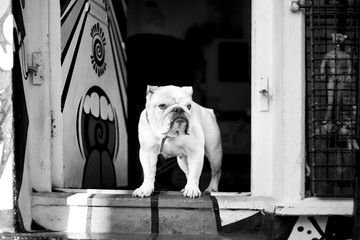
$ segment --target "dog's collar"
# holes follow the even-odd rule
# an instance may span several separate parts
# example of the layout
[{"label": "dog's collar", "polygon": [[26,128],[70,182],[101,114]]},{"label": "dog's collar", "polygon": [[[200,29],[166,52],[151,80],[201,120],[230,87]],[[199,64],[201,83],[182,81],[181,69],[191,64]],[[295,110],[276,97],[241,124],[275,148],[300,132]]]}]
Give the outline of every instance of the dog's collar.
[{"label": "dog's collar", "polygon": [[159,151],[158,158],[157,156],[158,161],[159,161],[163,162],[165,159],[164,155],[162,153],[163,147],[165,142],[167,138],[167,136],[163,138],[162,138]]},{"label": "dog's collar", "polygon": [[[168,137],[169,136],[166,136],[163,138],[162,139],[160,144],[159,153],[162,154],[163,147],[165,142]],[[148,114],[147,110],[145,113],[146,115],[146,119],[149,125],[150,125]]]},{"label": "dog's collar", "polygon": [[163,138],[162,139],[160,145],[159,151],[161,155],[162,154],[163,148],[165,142],[168,137],[166,136]]}]

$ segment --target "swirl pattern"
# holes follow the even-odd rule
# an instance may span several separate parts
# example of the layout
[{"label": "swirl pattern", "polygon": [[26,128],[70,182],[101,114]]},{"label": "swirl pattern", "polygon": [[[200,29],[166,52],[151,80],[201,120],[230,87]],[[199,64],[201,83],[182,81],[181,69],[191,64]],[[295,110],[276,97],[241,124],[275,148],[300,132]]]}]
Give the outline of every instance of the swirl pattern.
[{"label": "swirl pattern", "polygon": [[106,41],[105,35],[99,23],[95,23],[97,24],[94,24],[92,28],[91,27],[90,35],[92,38],[92,55],[90,56],[92,65],[95,72],[98,76],[99,77],[101,77],[104,73],[106,69],[105,55],[105,51]]}]

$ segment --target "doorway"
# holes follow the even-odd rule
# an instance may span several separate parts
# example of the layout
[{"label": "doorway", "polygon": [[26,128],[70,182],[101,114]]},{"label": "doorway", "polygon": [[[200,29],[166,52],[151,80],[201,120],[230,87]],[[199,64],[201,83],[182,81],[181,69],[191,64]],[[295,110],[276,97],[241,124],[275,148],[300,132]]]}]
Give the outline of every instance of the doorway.
[{"label": "doorway", "polygon": [[[200,0],[193,1],[165,0],[129,0],[127,8],[127,38],[126,42],[128,62],[129,123],[128,127],[129,139],[129,189],[137,188],[142,183],[142,171],[138,156],[137,125],[140,113],[145,105],[145,90],[147,85],[165,85],[194,86],[194,100],[203,106],[214,109],[221,130],[223,151],[222,177],[220,181],[219,190],[229,192],[250,192],[250,187],[251,111],[250,47],[251,41],[251,0],[242,1]],[[177,165],[176,161],[159,162],[155,190],[181,190],[185,184],[185,176]],[[200,190],[204,190],[208,185],[210,178],[210,172],[209,163],[205,161],[202,176],[200,180]]]}]

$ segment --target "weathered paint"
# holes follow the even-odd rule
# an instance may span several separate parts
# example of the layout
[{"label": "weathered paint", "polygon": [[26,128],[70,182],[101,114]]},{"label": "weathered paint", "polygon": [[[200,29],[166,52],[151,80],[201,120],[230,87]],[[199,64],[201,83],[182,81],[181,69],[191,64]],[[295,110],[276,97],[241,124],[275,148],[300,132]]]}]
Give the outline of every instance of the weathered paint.
[{"label": "weathered paint", "polygon": [[[52,186],[51,175],[51,149],[54,145],[51,138],[51,122],[54,121],[54,116],[51,120],[51,110],[53,101],[50,98],[50,89],[51,73],[56,74],[56,69],[51,64],[56,63],[50,57],[49,52],[53,52],[55,57],[57,52],[49,49],[54,44],[49,42],[49,24],[53,21],[48,21],[48,2],[38,1],[32,1],[32,4],[28,4],[24,1],[12,1],[13,6],[14,22],[13,32],[14,34],[14,53],[13,82],[14,135],[16,188],[14,192],[17,196],[15,203],[17,207],[17,224],[20,228],[19,230],[29,230],[31,226],[31,200],[30,196],[32,191],[50,191]],[[37,65],[35,60],[39,60],[44,65]],[[30,14],[36,11],[43,14]]]},{"label": "weathered paint", "polygon": [[12,83],[13,53],[13,19],[11,1],[7,0],[2,0],[0,6],[0,190],[1,194],[0,205],[0,232],[7,231],[12,231],[16,230],[16,207],[16,201],[19,191],[19,185],[13,185],[16,175],[14,170],[13,133],[12,89],[11,83]]}]

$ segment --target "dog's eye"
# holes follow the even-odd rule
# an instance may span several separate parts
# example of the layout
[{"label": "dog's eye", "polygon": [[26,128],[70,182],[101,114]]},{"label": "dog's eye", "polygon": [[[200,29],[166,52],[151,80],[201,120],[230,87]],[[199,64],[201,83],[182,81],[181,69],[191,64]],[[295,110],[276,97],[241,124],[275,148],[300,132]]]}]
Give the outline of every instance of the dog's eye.
[{"label": "dog's eye", "polygon": [[191,104],[188,104],[187,107],[189,111],[191,108]]},{"label": "dog's eye", "polygon": [[159,107],[161,110],[165,110],[167,108],[166,104],[160,104]]}]

